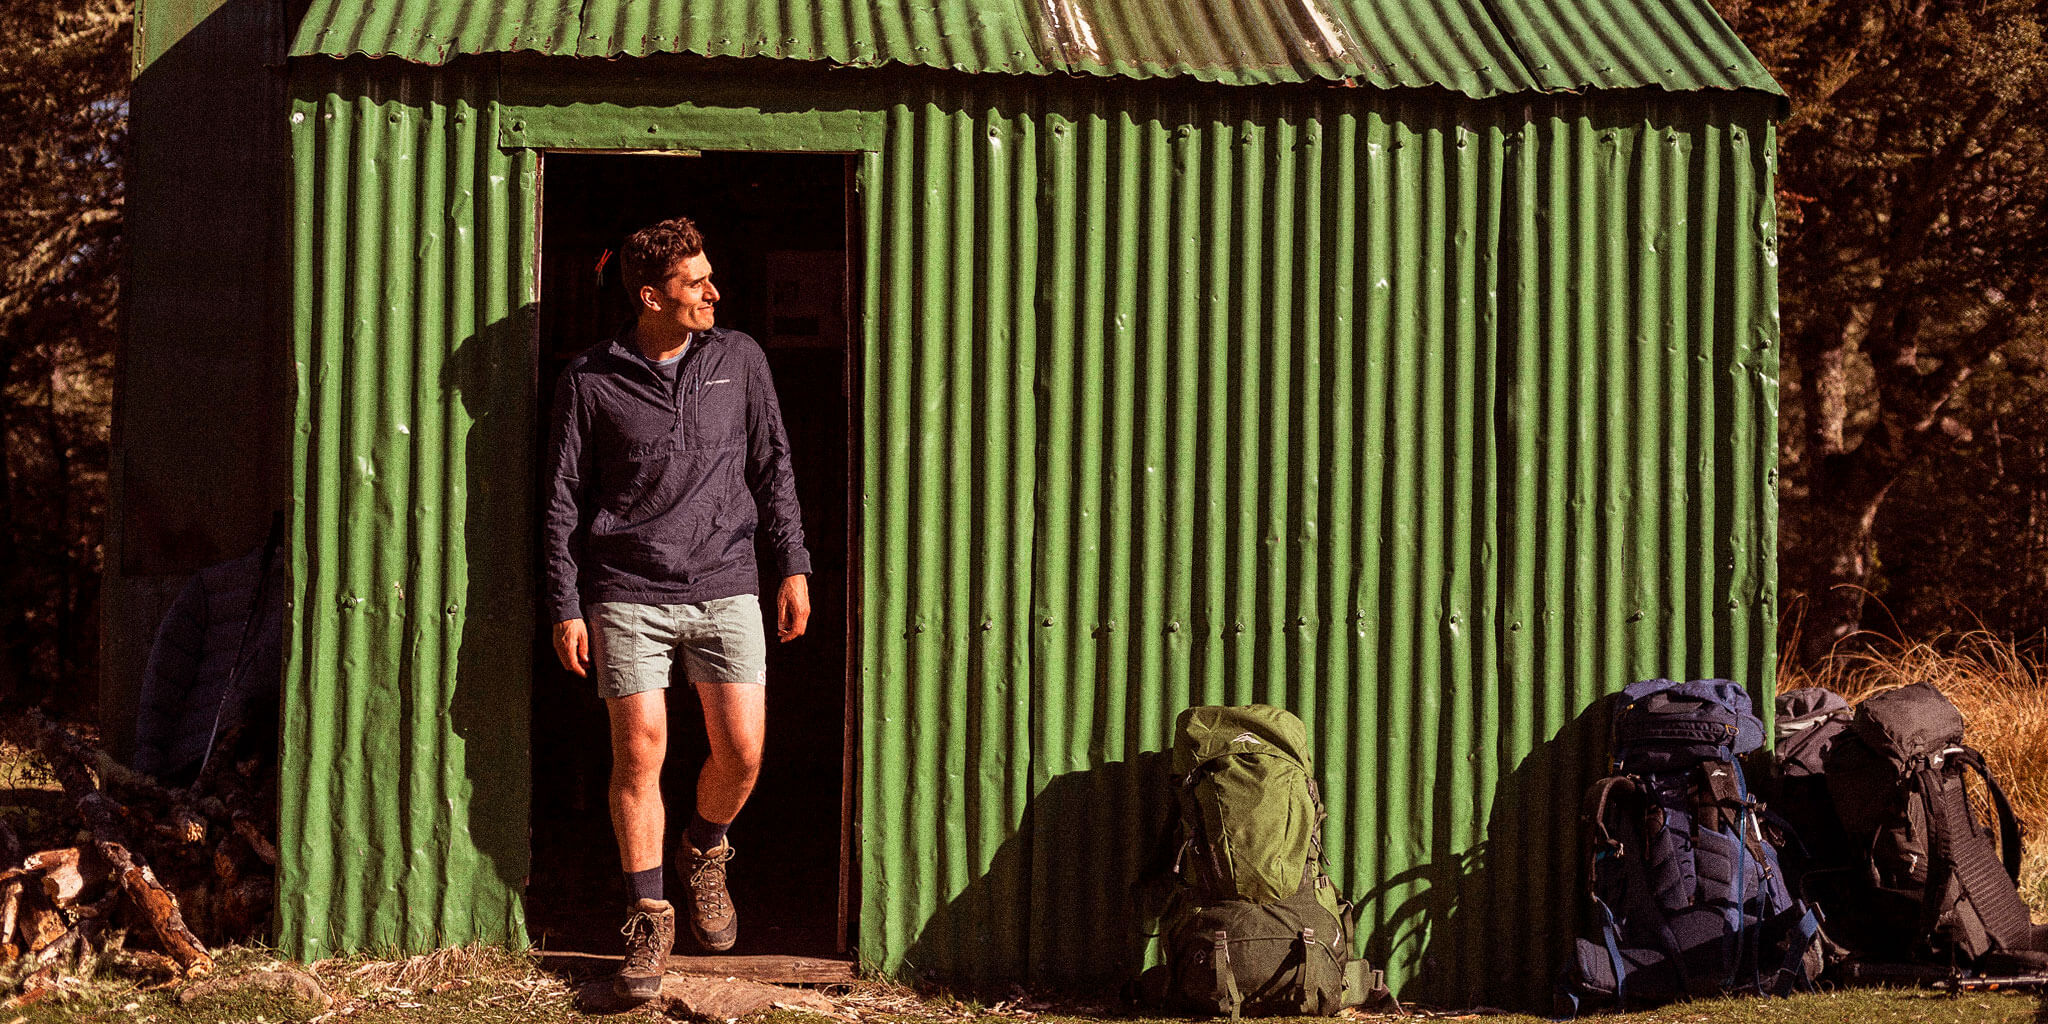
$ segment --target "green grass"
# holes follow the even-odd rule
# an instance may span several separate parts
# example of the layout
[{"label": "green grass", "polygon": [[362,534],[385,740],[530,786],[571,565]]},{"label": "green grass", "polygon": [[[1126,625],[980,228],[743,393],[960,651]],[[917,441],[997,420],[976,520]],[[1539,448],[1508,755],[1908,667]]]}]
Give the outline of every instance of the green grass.
[{"label": "green grass", "polygon": [[[313,973],[336,999],[330,1010],[253,990],[181,1004],[174,990],[149,990],[112,976],[71,986],[63,997],[0,1011],[0,1024],[440,1024],[482,1024],[598,1020],[645,1024],[668,1019],[656,1010],[644,1009],[601,1017],[578,1013],[572,1000],[576,985],[589,979],[542,972],[534,956],[489,948],[458,949],[401,960],[362,956],[318,962],[309,968],[282,962],[268,949],[238,947],[220,951],[217,977],[237,977],[277,968]],[[1653,1011],[1589,1017],[1614,1024],[1985,1024],[2048,1022],[2048,997],[2017,993],[1946,994],[1907,990],[1857,990],[1780,999],[1723,999],[1679,1004]],[[1037,1001],[986,1005],[944,997],[918,1001],[905,990],[877,983],[861,983],[844,1002],[842,1019],[795,1011],[778,1011],[750,1018],[749,1024],[1093,1024],[1107,1020],[1128,1024],[1167,1024],[1162,1019],[1088,1015]],[[1541,1016],[1429,1012],[1406,1018],[1348,1010],[1339,1023],[1469,1019],[1508,1024],[1539,1024]],[[1328,1018],[1293,1018],[1280,1024],[1329,1023]]]},{"label": "green grass", "polygon": [[[2013,993],[1966,994],[1959,996],[1913,991],[1854,990],[1842,992],[1802,995],[1784,999],[1722,999],[1684,1003],[1651,1011],[1610,1015],[1590,1015],[1584,1019],[1602,1024],[1927,1024],[1994,1024],[2048,1021],[2048,1002],[2037,996]],[[1378,1014],[1346,1015],[1335,1021],[1483,1020],[1490,1024],[1546,1024],[1546,1017],[1514,1014],[1473,1014],[1436,1011],[1405,1017]],[[1081,1017],[1049,1012],[1029,1017],[1030,1024],[1094,1024],[1109,1018],[1123,1024],[1183,1024],[1182,1019]],[[754,1024],[844,1024],[815,1014],[781,1011],[753,1018]],[[930,1020],[920,1016],[862,1016],[862,1023],[894,1024]],[[1271,1024],[1330,1024],[1332,1018],[1270,1018]],[[1003,1014],[984,1017],[963,1017],[959,1020],[1016,1021],[1023,1015]]]},{"label": "green grass", "polygon": [[311,1021],[375,1024],[501,1024],[580,1019],[571,1004],[572,990],[567,980],[541,971],[531,956],[487,947],[447,950],[425,956],[391,960],[362,956],[323,961],[307,967],[281,961],[270,951],[247,946],[218,951],[215,978],[235,978],[269,970],[293,970],[314,975],[335,1001],[329,1009],[269,992],[242,991],[180,1003],[176,989],[150,990],[111,975],[70,986],[61,994],[17,1009],[0,1010],[0,1024],[80,1024],[106,1022],[145,1024],[300,1024]]}]

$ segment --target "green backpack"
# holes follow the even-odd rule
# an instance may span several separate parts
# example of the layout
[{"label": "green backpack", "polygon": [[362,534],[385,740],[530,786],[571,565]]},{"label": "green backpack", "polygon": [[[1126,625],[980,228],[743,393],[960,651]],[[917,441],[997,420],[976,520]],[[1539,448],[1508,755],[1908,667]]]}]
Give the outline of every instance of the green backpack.
[{"label": "green backpack", "polygon": [[1313,777],[1305,725],[1294,714],[1268,705],[1189,708],[1178,717],[1170,770],[1175,781],[1180,845],[1174,866],[1181,882],[1161,919],[1162,963],[1144,973],[1137,988],[1150,1004],[1186,1013],[1241,1015],[1326,1015],[1385,996],[1382,976],[1351,956],[1352,911],[1324,870],[1321,829],[1325,814]]}]

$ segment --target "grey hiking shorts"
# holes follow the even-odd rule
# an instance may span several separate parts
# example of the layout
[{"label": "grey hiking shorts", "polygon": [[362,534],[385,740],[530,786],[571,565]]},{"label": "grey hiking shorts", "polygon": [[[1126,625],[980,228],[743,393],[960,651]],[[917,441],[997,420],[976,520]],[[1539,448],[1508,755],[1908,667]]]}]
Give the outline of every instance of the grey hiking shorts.
[{"label": "grey hiking shorts", "polygon": [[602,601],[586,608],[592,649],[591,656],[600,696],[611,699],[669,686],[675,658],[680,654],[688,682],[766,684],[766,644],[762,613],[757,596],[748,594],[691,604],[660,605]]}]

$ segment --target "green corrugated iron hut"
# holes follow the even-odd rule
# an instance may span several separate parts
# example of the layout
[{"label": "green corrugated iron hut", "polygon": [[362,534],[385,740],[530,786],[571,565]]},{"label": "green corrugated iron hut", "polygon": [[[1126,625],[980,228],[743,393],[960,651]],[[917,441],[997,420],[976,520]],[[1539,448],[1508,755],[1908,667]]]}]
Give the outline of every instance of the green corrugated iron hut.
[{"label": "green corrugated iron hut", "polygon": [[[1704,0],[964,0],[940,4],[647,0],[311,0],[310,6],[147,0],[138,45],[138,215],[137,297],[122,411],[130,467],[182,386],[152,327],[203,348],[161,305],[183,257],[163,240],[242,231],[231,257],[271,275],[279,330],[245,343],[256,368],[289,355],[277,425],[245,458],[285,457],[293,577],[283,734],[280,943],[291,954],[573,936],[614,907],[600,711],[536,641],[536,455],[554,372],[621,317],[602,256],[633,225],[681,211],[703,222],[727,297],[720,315],[764,341],[784,393],[818,570],[813,636],[776,654],[769,773],[735,840],[775,891],[741,899],[757,950],[846,950],[887,972],[954,982],[1113,983],[1141,962],[1165,813],[1163,751],[1182,706],[1265,701],[1299,712],[1317,745],[1334,876],[1364,906],[1359,942],[1406,994],[1448,1003],[1526,1001],[1545,991],[1576,908],[1576,796],[1601,747],[1595,700],[1642,676],[1726,676],[1767,690],[1773,677],[1776,336],[1773,124],[1783,96]],[[194,114],[163,96],[225,53],[258,89]],[[162,177],[179,158],[241,169],[242,199],[179,192]],[[109,586],[131,619],[152,583],[139,527]],[[247,130],[172,131],[232,107]]]}]

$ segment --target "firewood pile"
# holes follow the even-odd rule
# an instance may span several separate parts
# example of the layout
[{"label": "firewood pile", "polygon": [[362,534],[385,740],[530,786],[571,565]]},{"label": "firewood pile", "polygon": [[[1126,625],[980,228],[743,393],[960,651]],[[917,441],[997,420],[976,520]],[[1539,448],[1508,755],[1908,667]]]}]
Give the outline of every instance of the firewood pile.
[{"label": "firewood pile", "polygon": [[204,975],[214,966],[206,945],[257,935],[268,927],[276,866],[274,775],[266,757],[235,759],[239,737],[233,729],[219,737],[205,768],[190,788],[172,788],[129,768],[66,728],[31,709],[28,719],[36,744],[64,789],[71,844],[26,853],[14,828],[0,822],[0,980],[9,981],[19,1000],[65,975],[84,976],[105,965],[143,974],[164,985]]}]

